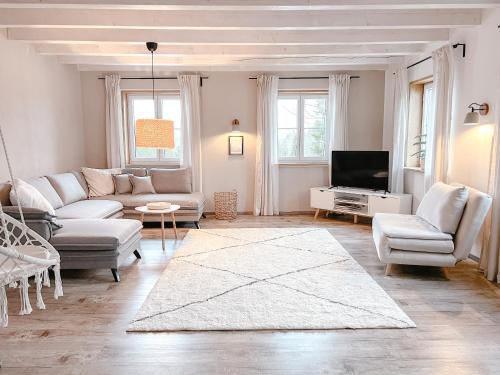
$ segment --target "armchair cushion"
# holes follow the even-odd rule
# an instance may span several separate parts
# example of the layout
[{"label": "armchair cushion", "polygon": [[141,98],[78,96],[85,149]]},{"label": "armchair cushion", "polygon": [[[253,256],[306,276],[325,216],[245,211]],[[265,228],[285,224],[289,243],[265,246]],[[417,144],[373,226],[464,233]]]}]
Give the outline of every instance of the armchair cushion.
[{"label": "armchair cushion", "polygon": [[422,218],[414,215],[394,214],[377,213],[374,218],[373,223],[377,225],[382,233],[389,238],[406,239],[431,240],[437,240],[450,241],[453,239],[450,234],[442,232]]},{"label": "armchair cushion", "polygon": [[439,231],[451,234],[455,234],[464,210],[468,197],[468,191],[466,187],[462,186],[453,186],[438,182],[432,186],[424,196],[415,214],[424,219],[438,229]]}]

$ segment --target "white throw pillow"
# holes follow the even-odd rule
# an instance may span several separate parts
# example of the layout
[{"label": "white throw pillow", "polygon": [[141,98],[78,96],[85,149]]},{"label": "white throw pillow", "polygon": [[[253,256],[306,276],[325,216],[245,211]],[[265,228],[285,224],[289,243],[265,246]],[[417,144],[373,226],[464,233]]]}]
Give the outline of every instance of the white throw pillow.
[{"label": "white throw pillow", "polygon": [[82,167],[81,170],[85,178],[89,188],[89,197],[96,197],[114,194],[115,188],[113,179],[112,175],[121,173],[121,169],[98,169]]},{"label": "white throw pillow", "polygon": [[462,186],[452,186],[439,182],[434,184],[424,196],[415,214],[422,218],[437,228],[444,233],[455,234],[462,216],[468,197],[468,191],[466,187]]},{"label": "white throw pillow", "polygon": [[49,213],[55,216],[55,211],[53,207],[50,203],[35,187],[28,183],[20,179],[15,179],[14,181],[19,199],[19,203],[15,193],[14,186],[10,192],[10,200],[13,205],[20,206],[26,208],[35,208]]}]

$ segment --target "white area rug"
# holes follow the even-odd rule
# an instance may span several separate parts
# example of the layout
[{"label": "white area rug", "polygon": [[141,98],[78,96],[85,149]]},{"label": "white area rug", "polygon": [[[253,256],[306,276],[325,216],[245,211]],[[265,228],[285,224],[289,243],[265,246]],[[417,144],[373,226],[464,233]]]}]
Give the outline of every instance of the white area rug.
[{"label": "white area rug", "polygon": [[191,230],[129,327],[128,331],[224,330],[301,329],[384,328],[402,328],[415,327],[414,323],[349,254],[327,230],[310,228],[260,228],[244,229],[229,229]]}]

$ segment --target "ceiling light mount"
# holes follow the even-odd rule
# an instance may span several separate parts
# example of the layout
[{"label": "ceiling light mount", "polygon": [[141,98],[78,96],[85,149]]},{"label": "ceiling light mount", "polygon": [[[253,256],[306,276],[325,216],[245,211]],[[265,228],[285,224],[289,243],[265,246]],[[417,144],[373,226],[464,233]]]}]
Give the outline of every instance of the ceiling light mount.
[{"label": "ceiling light mount", "polygon": [[157,50],[158,44],[159,43],[153,42],[147,42],[146,45],[147,49],[152,53],[153,53]]}]

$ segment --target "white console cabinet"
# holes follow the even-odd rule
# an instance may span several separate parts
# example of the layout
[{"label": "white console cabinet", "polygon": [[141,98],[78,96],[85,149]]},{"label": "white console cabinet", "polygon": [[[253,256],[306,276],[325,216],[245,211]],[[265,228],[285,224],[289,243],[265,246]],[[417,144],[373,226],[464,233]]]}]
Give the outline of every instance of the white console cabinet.
[{"label": "white console cabinet", "polygon": [[392,213],[411,214],[412,197],[411,194],[393,194],[360,189],[319,187],[310,189],[310,195],[311,207],[316,209],[315,217],[316,219],[321,209],[331,212],[353,215],[355,224],[359,216],[372,217],[377,213]]}]

